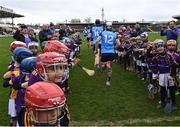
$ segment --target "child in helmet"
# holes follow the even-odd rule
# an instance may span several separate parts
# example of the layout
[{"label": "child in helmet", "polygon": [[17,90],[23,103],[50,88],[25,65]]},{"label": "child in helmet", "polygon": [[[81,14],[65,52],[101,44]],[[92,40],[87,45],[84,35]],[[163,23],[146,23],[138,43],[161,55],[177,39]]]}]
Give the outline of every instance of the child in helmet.
[{"label": "child in helmet", "polygon": [[[65,90],[65,86],[64,81],[65,81],[67,76],[66,74],[68,63],[66,56],[64,54],[60,54],[55,52],[46,52],[37,56],[37,61],[35,71],[35,73],[32,73],[29,80],[28,85],[30,86],[34,84],[35,82],[42,81],[57,83],[55,84],[60,87],[64,92]],[[66,105],[62,113],[64,114],[62,120],[60,124],[63,126],[67,126],[69,123],[69,113]]]},{"label": "child in helmet", "polygon": [[130,57],[132,54],[132,48],[133,50],[132,44],[131,44],[129,39],[125,40],[124,48],[125,52],[124,57],[124,68],[125,70],[129,70],[130,72],[130,68],[131,62]]},{"label": "child in helmet", "polygon": [[17,105],[17,100],[15,99],[17,99],[18,91],[20,87],[20,83],[22,75],[19,70],[20,64],[22,60],[28,57],[31,57],[32,56],[32,52],[28,49],[23,47],[19,47],[17,48],[13,51],[13,55],[14,63],[9,70],[5,73],[3,77],[6,82],[10,87],[11,88],[10,91],[9,105],[9,109],[8,113],[11,117],[10,125],[16,125],[17,108],[17,106],[15,108],[15,105]]},{"label": "child in helmet", "polygon": [[[13,52],[17,47],[26,47],[26,44],[24,42],[18,41],[13,41],[10,45],[10,50],[13,54]],[[13,63],[14,63],[13,56],[11,56],[12,61],[10,63],[8,68],[10,68]]]},{"label": "child in helmet", "polygon": [[[10,45],[10,50],[13,54],[13,52],[17,47],[26,47],[26,44],[24,42],[18,41],[13,41]],[[14,69],[14,59],[12,54],[11,59],[12,59],[10,63],[9,64],[7,74],[10,73],[11,70]],[[8,87],[9,85],[10,78],[5,78],[3,84],[4,87]]]},{"label": "child in helmet", "polygon": [[179,92],[179,83],[176,76],[177,75],[177,71],[180,61],[180,56],[176,50],[177,44],[176,40],[168,40],[167,42],[167,46],[168,52],[176,62],[177,63],[172,64],[171,69],[171,75],[173,78],[175,82],[177,90],[178,90],[177,93]]},{"label": "child in helmet", "polygon": [[66,57],[68,61],[68,67],[66,71],[66,77],[67,75],[65,82],[64,80],[65,87],[65,91],[63,92],[67,93],[69,90],[68,80],[69,74],[69,68],[72,68],[79,60],[79,59],[71,57],[71,51],[65,44],[55,40],[51,41],[48,41],[45,46],[43,51],[46,52],[56,52],[60,54],[64,54]]},{"label": "child in helmet", "polygon": [[32,51],[33,55],[33,56],[37,56],[39,53],[39,44],[36,42],[31,42],[29,43],[28,44],[28,49],[30,49]]},{"label": "child in helmet", "polygon": [[61,112],[63,112],[66,100],[64,93],[60,87],[53,83],[43,82],[37,82],[27,88],[25,92],[25,106],[21,112],[20,111],[21,114],[19,120],[19,125],[22,126],[62,126],[62,124],[60,124],[64,114]]},{"label": "child in helmet", "polygon": [[[172,77],[171,72],[171,68],[173,64],[176,64],[175,58],[174,60],[173,57],[168,53],[167,53],[166,49],[166,45],[164,41],[158,41],[157,44],[157,49],[158,55],[156,57],[158,69],[159,77],[160,94],[161,105],[158,105],[158,108],[164,107],[166,102],[165,102],[167,95],[167,88],[171,89],[170,90],[170,94],[172,101],[173,109],[174,109],[178,108],[176,107],[175,94],[175,85],[174,83],[170,83],[170,80],[174,78]],[[169,84],[169,88],[168,86]]]},{"label": "child in helmet", "polygon": [[82,42],[82,40],[80,36],[80,32],[78,30],[72,37],[73,41],[74,41],[76,46],[75,51],[75,56],[77,56],[77,58],[80,54],[80,49]]},{"label": "child in helmet", "polygon": [[16,110],[17,117],[19,120],[20,110],[21,112],[23,105],[24,107],[24,97],[25,87],[26,89],[28,85],[27,84],[29,83],[27,83],[29,79],[30,73],[32,73],[33,69],[34,70],[36,62],[36,57],[30,57],[23,59],[21,62],[19,69],[20,69],[19,74],[19,76],[12,76],[12,83],[17,85],[13,85],[17,87],[15,89],[19,90],[17,92],[16,100],[15,98]]},{"label": "child in helmet", "polygon": [[157,94],[158,90],[158,86],[157,82],[158,74],[157,74],[158,72],[157,63],[155,58],[156,54],[155,45],[154,47],[154,42],[149,42],[147,48],[146,56],[147,58],[147,65],[148,71],[149,83],[147,87],[148,87],[149,97],[150,99],[154,99]]},{"label": "child in helmet", "polygon": [[140,53],[141,57],[140,55],[141,62],[142,72],[142,76],[143,78],[141,79],[146,81],[147,77],[147,71],[148,71],[147,67],[147,63],[146,59],[147,61],[146,54],[147,49],[146,51],[148,40],[148,34],[145,32],[144,32],[140,34],[140,37],[142,42],[142,46],[144,50],[143,50],[141,55]]},{"label": "child in helmet", "polygon": [[64,87],[61,83],[65,80],[66,76],[65,74],[67,67],[67,60],[65,56],[65,55],[54,52],[47,52],[42,54],[41,54],[37,56],[36,71],[35,69],[36,73],[34,76],[34,72],[31,76],[32,80],[30,79],[29,83],[27,84],[31,85],[35,82],[40,81],[45,81],[54,82],[58,84],[63,90],[64,88],[62,87]]}]

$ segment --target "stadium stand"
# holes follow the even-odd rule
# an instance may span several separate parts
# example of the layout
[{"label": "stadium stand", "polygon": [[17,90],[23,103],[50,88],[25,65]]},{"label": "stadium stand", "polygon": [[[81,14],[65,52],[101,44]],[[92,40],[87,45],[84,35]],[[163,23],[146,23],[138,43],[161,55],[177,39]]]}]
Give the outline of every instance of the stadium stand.
[{"label": "stadium stand", "polygon": [[0,6],[0,19],[9,18],[11,18],[12,22],[7,24],[5,24],[5,23],[1,21],[0,24],[0,37],[8,36],[13,32],[14,28],[17,28],[18,26],[14,24],[14,18],[17,18],[24,17],[23,15],[15,13],[13,10],[5,7]]}]

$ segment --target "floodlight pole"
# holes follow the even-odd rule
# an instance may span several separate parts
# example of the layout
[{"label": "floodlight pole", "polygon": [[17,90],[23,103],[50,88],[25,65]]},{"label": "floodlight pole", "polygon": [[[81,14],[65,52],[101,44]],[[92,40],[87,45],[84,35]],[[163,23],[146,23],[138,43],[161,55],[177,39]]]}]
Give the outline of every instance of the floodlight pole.
[{"label": "floodlight pole", "polygon": [[101,11],[103,12],[101,14],[102,18],[102,22],[104,22],[104,9],[103,7]]}]

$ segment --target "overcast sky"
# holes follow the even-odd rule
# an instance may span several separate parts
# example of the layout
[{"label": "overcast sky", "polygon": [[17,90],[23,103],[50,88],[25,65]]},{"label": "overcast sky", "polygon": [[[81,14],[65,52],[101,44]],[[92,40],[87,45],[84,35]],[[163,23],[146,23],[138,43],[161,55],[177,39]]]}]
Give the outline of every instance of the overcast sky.
[{"label": "overcast sky", "polygon": [[101,19],[101,9],[104,8],[105,15],[105,19],[109,21],[113,21],[114,20],[119,21],[123,21],[124,18],[128,21],[141,21],[143,18],[145,21],[156,20],[160,21],[164,20],[169,21],[167,20],[172,20],[172,15],[179,15],[180,13],[180,0],[0,0],[0,4],[1,6],[13,9],[15,12],[21,14],[25,16],[24,18],[17,18],[15,19],[15,23],[42,23],[47,23],[51,22],[55,23],[59,22],[63,22],[67,19],[68,20],[70,20],[74,18],[80,18],[82,22],[86,17],[91,17],[93,22],[97,18]]}]

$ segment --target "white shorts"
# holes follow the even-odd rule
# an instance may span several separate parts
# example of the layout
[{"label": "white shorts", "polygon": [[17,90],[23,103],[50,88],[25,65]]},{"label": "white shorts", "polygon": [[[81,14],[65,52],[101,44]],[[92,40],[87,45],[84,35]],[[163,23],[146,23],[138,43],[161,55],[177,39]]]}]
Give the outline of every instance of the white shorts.
[{"label": "white shorts", "polygon": [[145,63],[141,63],[141,64],[142,67],[146,67],[148,65]]},{"label": "white shorts", "polygon": [[141,60],[136,60],[136,62],[137,66],[141,66],[142,63]]},{"label": "white shorts", "polygon": [[158,74],[154,74],[153,72],[152,77],[154,79],[158,79]]},{"label": "white shorts", "polygon": [[122,56],[122,52],[117,50],[116,49],[118,56]]},{"label": "white shorts", "polygon": [[15,104],[15,99],[9,99],[8,110],[8,115],[10,115],[12,117],[16,117],[16,113]]},{"label": "white shorts", "polygon": [[168,84],[168,77],[170,74],[171,73],[167,73],[165,74],[159,74],[159,85],[163,87],[166,87]]},{"label": "white shorts", "polygon": [[115,53],[119,55],[118,56],[120,55],[118,53],[120,52],[117,50],[115,50]]},{"label": "white shorts", "polygon": [[69,68],[65,71],[65,75],[68,80],[69,77]]},{"label": "white shorts", "polygon": [[76,47],[74,51],[76,52],[80,50],[80,47],[78,47],[80,46]]},{"label": "white shorts", "polygon": [[70,53],[70,58],[74,58],[73,57],[75,53],[76,52],[72,51]]}]

